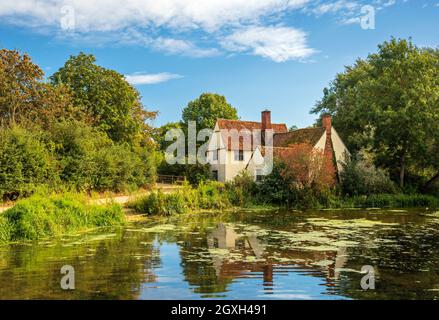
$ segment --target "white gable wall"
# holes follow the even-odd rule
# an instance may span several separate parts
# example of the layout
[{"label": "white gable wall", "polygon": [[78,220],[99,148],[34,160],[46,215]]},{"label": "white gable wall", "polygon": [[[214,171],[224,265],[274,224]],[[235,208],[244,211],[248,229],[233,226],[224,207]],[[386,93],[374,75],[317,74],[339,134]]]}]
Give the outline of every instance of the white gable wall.
[{"label": "white gable wall", "polygon": [[314,147],[316,149],[321,150],[319,151],[324,152],[326,143],[326,131],[325,131],[322,136]]},{"label": "white gable wall", "polygon": [[[210,168],[211,172],[218,171],[218,181],[225,182],[226,178],[226,167],[224,161],[220,161],[220,159],[225,159],[227,151],[226,152],[225,147],[218,124],[217,122],[214,129],[214,132],[210,138],[208,145],[207,158],[210,164]],[[214,161],[213,158],[214,152],[218,151],[218,161]]]},{"label": "white gable wall", "polygon": [[338,134],[336,130],[332,127],[331,132],[331,137],[336,160],[338,172],[341,172],[343,169],[341,163],[345,162],[346,159],[345,156],[350,156],[350,154],[348,150]]},{"label": "white gable wall", "polygon": [[[246,166],[252,155],[252,151],[244,151],[244,161],[235,161],[235,155],[234,151],[227,150],[221,134],[220,129],[217,122],[215,126],[213,135],[209,138],[207,155],[210,166],[211,171],[218,171],[218,181],[222,182],[226,182],[234,179],[234,177],[240,173]],[[214,152],[219,149],[218,156],[219,161],[214,161],[213,158]]]}]

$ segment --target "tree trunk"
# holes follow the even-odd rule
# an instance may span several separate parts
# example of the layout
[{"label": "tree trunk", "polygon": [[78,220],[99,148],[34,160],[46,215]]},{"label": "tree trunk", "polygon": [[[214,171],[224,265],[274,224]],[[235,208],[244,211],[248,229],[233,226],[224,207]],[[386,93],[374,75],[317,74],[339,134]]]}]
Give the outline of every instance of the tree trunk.
[{"label": "tree trunk", "polygon": [[400,187],[403,188],[404,186],[405,169],[405,152],[404,152],[401,158],[400,171]]},{"label": "tree trunk", "polygon": [[429,180],[421,189],[422,192],[425,192],[429,190],[433,185],[436,181],[439,181],[439,172]]}]

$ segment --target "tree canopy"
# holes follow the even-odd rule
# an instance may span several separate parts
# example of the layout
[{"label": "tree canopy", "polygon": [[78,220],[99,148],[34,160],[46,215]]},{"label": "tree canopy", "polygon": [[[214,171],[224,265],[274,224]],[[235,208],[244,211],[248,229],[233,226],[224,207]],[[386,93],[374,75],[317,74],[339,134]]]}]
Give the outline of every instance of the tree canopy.
[{"label": "tree canopy", "polygon": [[26,123],[25,126],[38,124],[47,126],[52,123],[61,119],[72,118],[83,118],[84,114],[80,112],[72,112],[72,102],[70,91],[64,86],[54,86],[43,81],[44,74],[40,67],[33,63],[30,57],[26,54],[22,54],[18,51],[14,50],[0,49],[0,118],[2,126],[8,126]]},{"label": "tree canopy", "polygon": [[333,117],[333,123],[350,148],[354,153],[362,149],[368,149],[375,154],[377,164],[388,169],[403,188],[407,173],[427,179],[428,175],[433,175],[439,169],[439,161],[436,150],[439,144],[439,56],[436,50],[425,50],[417,47],[410,41],[393,38],[378,46],[378,52],[371,54],[365,59],[358,59],[353,66],[348,66],[343,73],[338,74],[329,87],[324,89],[324,95],[311,112],[316,113],[330,113]]},{"label": "tree canopy", "polygon": [[12,200],[29,195],[42,186],[55,190],[66,188],[87,191],[95,190],[102,191],[108,190],[121,191],[129,188],[145,186],[155,181],[156,153],[150,146],[151,136],[145,121],[156,114],[143,111],[139,95],[135,89],[130,86],[120,74],[94,65],[94,57],[83,54],[70,58],[66,65],[52,77],[50,82],[44,81],[44,74],[28,55],[14,50],[1,49],[0,54],[0,199]]},{"label": "tree canopy", "polygon": [[186,127],[189,121],[195,121],[197,125],[197,129],[200,130],[206,128],[213,129],[217,119],[219,118],[235,120],[238,119],[237,110],[230,104],[229,104],[224,96],[218,94],[208,93],[203,93],[196,99],[188,103],[187,107],[184,108],[182,114],[182,120]]},{"label": "tree canopy", "polygon": [[145,138],[145,132],[151,131],[148,125],[147,127],[146,121],[155,117],[156,113],[145,111],[141,102],[141,98],[139,92],[126,81],[124,76],[112,70],[104,68],[95,64],[96,60],[94,56],[81,53],[79,55],[70,57],[63,67],[62,67],[50,77],[51,83],[55,85],[63,84],[68,86],[72,90],[74,106],[89,113],[95,121],[95,125],[107,133],[113,141],[135,143]]}]

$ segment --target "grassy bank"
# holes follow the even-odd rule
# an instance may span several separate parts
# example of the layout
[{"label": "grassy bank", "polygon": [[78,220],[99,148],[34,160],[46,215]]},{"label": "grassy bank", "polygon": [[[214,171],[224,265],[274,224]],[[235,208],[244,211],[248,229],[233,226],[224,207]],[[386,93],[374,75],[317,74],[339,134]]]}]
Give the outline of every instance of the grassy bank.
[{"label": "grassy bank", "polygon": [[47,237],[56,236],[68,233],[86,230],[91,228],[118,225],[124,224],[124,216],[121,206],[116,204],[96,205],[89,204],[85,196],[76,194],[60,194],[47,196],[35,195],[23,200],[17,202],[15,206],[0,215],[0,243],[22,240],[36,240]]},{"label": "grassy bank", "polygon": [[351,208],[349,207],[360,208],[374,207],[381,208],[430,208],[434,209],[439,208],[439,198],[431,195],[413,194],[374,194],[376,195],[350,197],[336,200],[327,207],[330,208]]},{"label": "grassy bank", "polygon": [[[260,197],[257,193],[251,194],[244,192],[240,189],[232,186],[214,182],[201,183],[197,188],[187,186],[171,194],[165,194],[160,192],[156,192],[136,199],[128,204],[129,207],[139,213],[150,215],[159,215],[170,216],[170,215],[209,210],[215,210],[219,211],[235,207],[241,208],[260,207],[299,209],[320,209],[361,208],[369,208],[373,207],[380,208],[439,208],[439,198],[430,195],[412,194],[380,194],[365,196],[343,197],[332,194],[322,197],[308,197],[288,203],[266,201],[267,197]],[[243,198],[248,200],[243,202]]]},{"label": "grassy bank", "polygon": [[[211,211],[215,213],[244,208],[267,208],[311,209],[368,208],[372,207],[387,208],[439,208],[439,198],[427,195],[411,194],[381,194],[365,196],[341,197],[331,194],[326,197],[313,197],[290,203],[288,207],[285,203],[261,201],[256,191],[251,192],[247,189],[240,188],[235,185],[226,185],[216,182],[201,182],[197,188],[186,185],[172,193],[166,194],[158,191],[137,198],[126,205],[137,212],[151,216],[168,216],[196,212]],[[120,205],[112,203],[100,205],[90,204],[90,199],[85,195],[70,193],[52,195],[38,194],[17,202],[15,206],[0,215],[0,243],[24,240],[36,240],[89,229],[99,227],[120,225],[124,223],[125,217]]]}]

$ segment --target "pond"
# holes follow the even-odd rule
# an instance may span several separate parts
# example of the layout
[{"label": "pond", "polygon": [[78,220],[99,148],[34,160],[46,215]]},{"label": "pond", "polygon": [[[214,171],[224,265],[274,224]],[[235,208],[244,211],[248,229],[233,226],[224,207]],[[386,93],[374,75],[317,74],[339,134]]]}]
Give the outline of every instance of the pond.
[{"label": "pond", "polygon": [[[122,228],[94,231],[36,243],[13,244],[0,247],[0,299],[241,299],[439,299],[439,212],[419,210],[369,210],[296,212],[268,211],[243,211],[214,215],[210,214],[190,215],[133,222]],[[75,289],[66,291],[61,288],[60,282],[63,276],[60,271],[64,265],[73,266],[75,273]],[[373,266],[376,288],[364,290],[361,285],[364,275],[361,271],[363,266]]]}]

